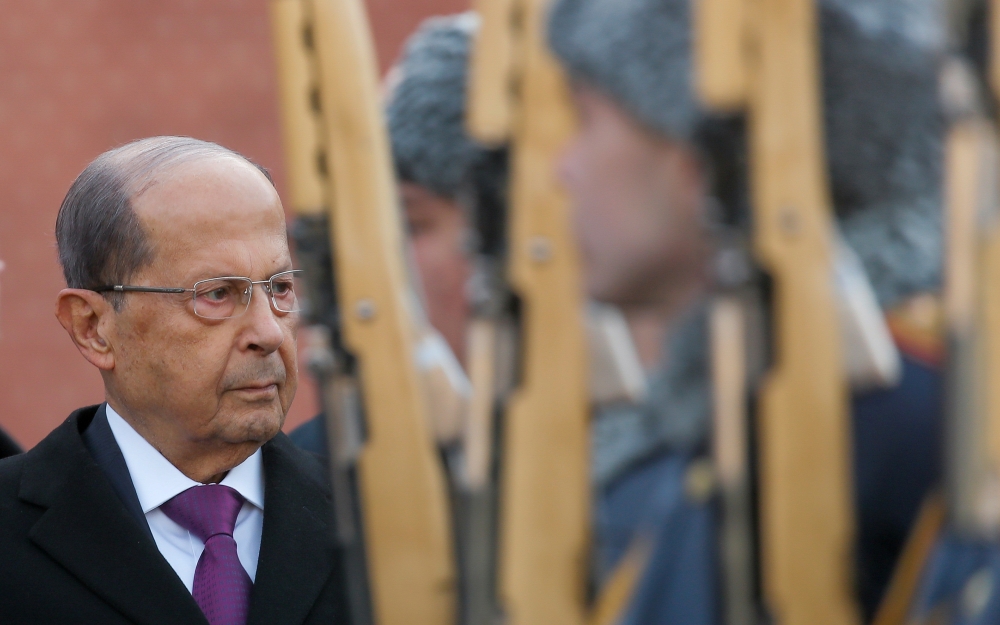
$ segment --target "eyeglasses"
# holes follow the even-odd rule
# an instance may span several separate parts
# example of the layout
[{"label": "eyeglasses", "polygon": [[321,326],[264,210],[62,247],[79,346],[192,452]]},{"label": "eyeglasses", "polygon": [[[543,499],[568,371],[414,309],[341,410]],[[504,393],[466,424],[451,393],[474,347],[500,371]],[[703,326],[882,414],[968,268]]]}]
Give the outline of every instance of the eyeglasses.
[{"label": "eyeglasses", "polygon": [[291,270],[276,274],[267,280],[255,281],[245,277],[217,277],[196,282],[192,288],[177,288],[119,285],[106,285],[88,289],[99,293],[110,292],[122,293],[129,292],[163,293],[170,294],[192,293],[194,312],[197,316],[212,319],[223,319],[241,316],[248,309],[254,285],[261,285],[269,295],[272,305],[276,311],[283,313],[295,313],[301,311],[299,298],[303,293],[305,287],[301,286],[302,270]]}]

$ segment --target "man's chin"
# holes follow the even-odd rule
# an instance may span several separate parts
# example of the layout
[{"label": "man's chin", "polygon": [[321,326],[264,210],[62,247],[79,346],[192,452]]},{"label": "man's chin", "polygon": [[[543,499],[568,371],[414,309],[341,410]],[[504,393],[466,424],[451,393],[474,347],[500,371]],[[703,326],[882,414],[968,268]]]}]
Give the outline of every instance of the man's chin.
[{"label": "man's chin", "polygon": [[281,409],[280,405],[272,405],[243,411],[239,414],[232,417],[226,428],[228,442],[236,444],[247,443],[264,444],[279,433],[284,422],[285,416],[285,411]]}]

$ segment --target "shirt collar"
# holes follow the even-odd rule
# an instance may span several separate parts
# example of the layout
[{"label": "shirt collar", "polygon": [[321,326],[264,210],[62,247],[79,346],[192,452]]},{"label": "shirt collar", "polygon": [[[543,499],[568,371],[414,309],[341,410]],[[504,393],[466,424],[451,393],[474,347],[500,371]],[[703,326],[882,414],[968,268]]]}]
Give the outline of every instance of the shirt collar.
[{"label": "shirt collar", "polygon": [[[128,468],[143,514],[148,513],[187,489],[201,484],[184,475],[147,441],[121,416],[109,404],[105,404],[108,422]],[[262,452],[258,449],[242,463],[230,470],[221,483],[234,489],[250,503],[262,510],[264,506],[263,487]]]}]

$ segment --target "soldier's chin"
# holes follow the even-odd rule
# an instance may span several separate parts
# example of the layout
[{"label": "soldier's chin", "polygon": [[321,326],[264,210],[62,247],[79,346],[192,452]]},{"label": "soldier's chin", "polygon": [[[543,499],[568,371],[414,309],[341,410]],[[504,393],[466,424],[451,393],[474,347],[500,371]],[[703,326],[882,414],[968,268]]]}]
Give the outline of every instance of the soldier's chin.
[{"label": "soldier's chin", "polygon": [[588,272],[585,281],[587,294],[588,298],[594,301],[610,305],[621,307],[626,306],[629,302],[625,292],[621,287],[621,280],[616,280],[610,276],[602,275],[598,272]]}]

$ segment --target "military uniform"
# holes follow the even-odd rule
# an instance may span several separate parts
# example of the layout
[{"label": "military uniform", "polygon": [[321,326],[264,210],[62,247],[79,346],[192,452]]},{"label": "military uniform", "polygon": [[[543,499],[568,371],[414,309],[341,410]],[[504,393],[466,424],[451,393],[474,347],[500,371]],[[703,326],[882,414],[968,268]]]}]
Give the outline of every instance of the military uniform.
[{"label": "military uniform", "polygon": [[940,539],[927,564],[924,576],[909,624],[988,625],[1000,623],[1000,548],[991,543],[963,539],[951,533],[946,533]]},{"label": "military uniform", "polygon": [[[707,462],[705,451],[710,402],[704,314],[701,309],[668,340],[665,365],[651,376],[648,402],[641,406],[616,405],[600,409],[595,416],[593,448],[595,495],[595,582],[600,588],[637,540],[648,544],[648,565],[622,623],[718,623],[718,573],[716,569],[715,507],[703,477]],[[858,596],[866,617],[874,614],[925,495],[941,478],[940,438],[943,387],[939,346],[915,342],[907,329],[888,314],[902,357],[902,375],[895,387],[858,392],[852,397],[854,478],[858,538],[856,551]]]},{"label": "military uniform", "polygon": [[647,565],[621,623],[693,624],[718,622],[715,519],[705,456],[711,401],[710,397],[705,305],[699,304],[689,311],[673,333],[665,339],[663,362],[649,375],[647,399],[641,404],[612,404],[595,410],[592,438],[594,497],[594,586],[602,588],[631,548],[640,550]]},{"label": "military uniform", "polygon": [[[874,615],[891,578],[914,521],[928,492],[940,482],[942,471],[941,441],[942,437],[943,380],[940,343],[935,346],[915,344],[893,327],[902,358],[902,373],[899,383],[892,388],[872,390],[856,394],[852,401],[855,499],[857,514],[856,578],[860,602],[867,620]],[[889,312],[890,328],[894,313]]]}]

